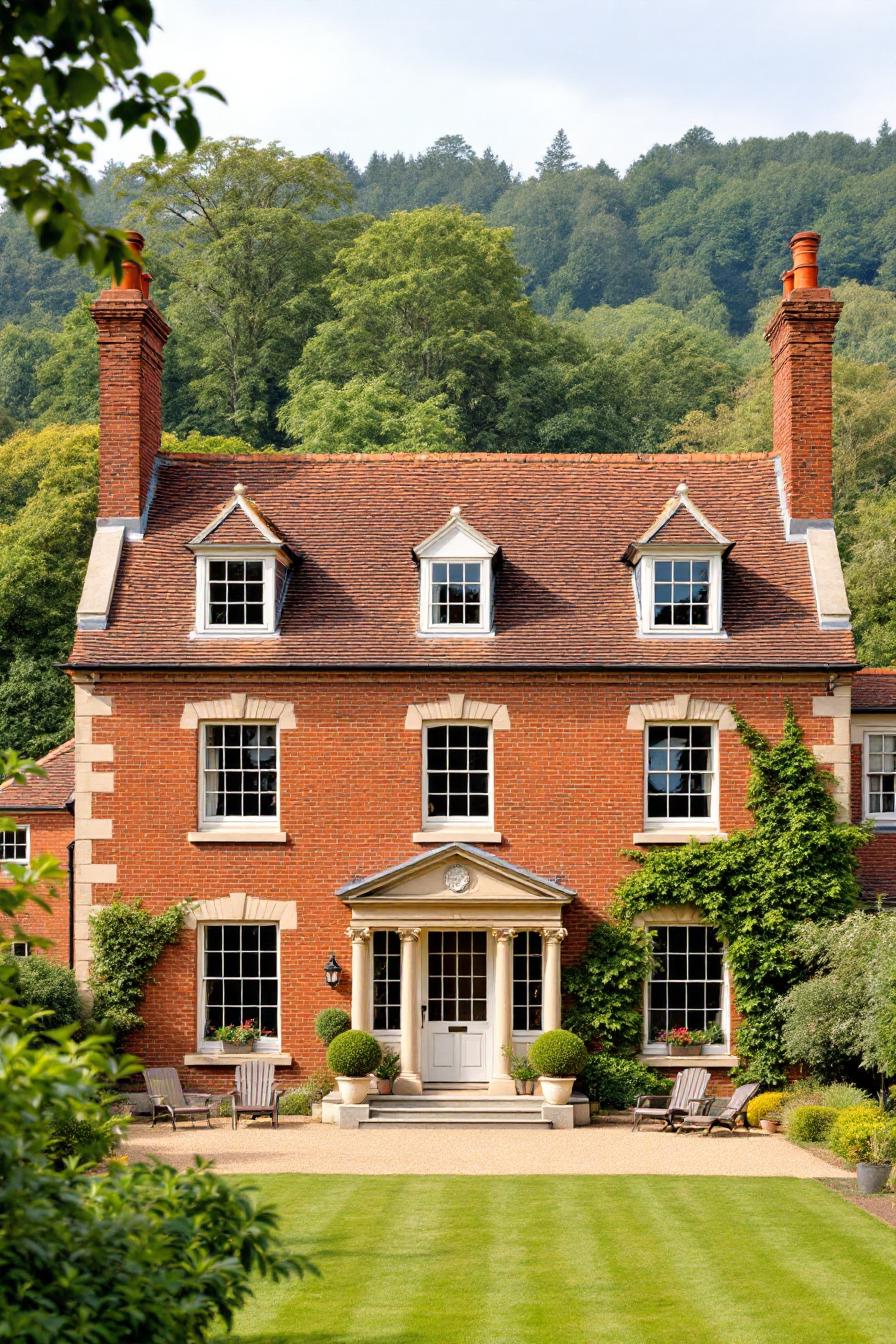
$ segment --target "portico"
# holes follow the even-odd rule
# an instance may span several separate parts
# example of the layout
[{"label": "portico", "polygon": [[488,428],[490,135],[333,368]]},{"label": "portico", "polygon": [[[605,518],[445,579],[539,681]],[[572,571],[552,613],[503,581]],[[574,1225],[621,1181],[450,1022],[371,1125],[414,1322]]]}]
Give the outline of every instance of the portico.
[{"label": "portico", "polygon": [[560,960],[564,909],[576,895],[572,890],[468,844],[458,842],[440,846],[375,875],[350,882],[336,893],[350,908],[352,1027],[370,1031],[400,1052],[402,1070],[393,1090],[403,1095],[421,1094],[424,1085],[481,1084],[491,1095],[508,1096],[516,1092],[506,1052],[521,1048],[539,1032],[561,1025]]}]

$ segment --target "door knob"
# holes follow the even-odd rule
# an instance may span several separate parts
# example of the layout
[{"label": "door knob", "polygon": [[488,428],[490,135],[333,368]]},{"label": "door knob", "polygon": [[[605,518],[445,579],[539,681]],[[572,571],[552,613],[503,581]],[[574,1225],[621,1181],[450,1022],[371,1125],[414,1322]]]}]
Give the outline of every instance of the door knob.
[{"label": "door knob", "polygon": [[427,1005],[421,1003],[421,1030],[425,1025],[427,1010]]}]

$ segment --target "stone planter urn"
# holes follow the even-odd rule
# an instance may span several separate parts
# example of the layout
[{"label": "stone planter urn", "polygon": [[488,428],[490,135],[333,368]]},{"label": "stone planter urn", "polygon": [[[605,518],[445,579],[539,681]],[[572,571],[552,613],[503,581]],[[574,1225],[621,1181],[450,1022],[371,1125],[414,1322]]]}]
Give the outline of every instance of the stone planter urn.
[{"label": "stone planter urn", "polygon": [[535,1086],[534,1080],[516,1080],[515,1084],[517,1095],[533,1095]]},{"label": "stone planter urn", "polygon": [[338,1076],[336,1080],[342,1102],[347,1105],[359,1105],[364,1103],[368,1095],[370,1084],[369,1075],[365,1074],[361,1078],[356,1077]]},{"label": "stone planter urn", "polygon": [[569,1101],[575,1081],[575,1077],[563,1078],[541,1076],[540,1081],[543,1099],[547,1104],[556,1105],[566,1105]]},{"label": "stone planter urn", "polygon": [[893,1163],[882,1163],[858,1162],[856,1170],[856,1176],[859,1193],[866,1195],[874,1195],[882,1192],[888,1181],[892,1168]]}]

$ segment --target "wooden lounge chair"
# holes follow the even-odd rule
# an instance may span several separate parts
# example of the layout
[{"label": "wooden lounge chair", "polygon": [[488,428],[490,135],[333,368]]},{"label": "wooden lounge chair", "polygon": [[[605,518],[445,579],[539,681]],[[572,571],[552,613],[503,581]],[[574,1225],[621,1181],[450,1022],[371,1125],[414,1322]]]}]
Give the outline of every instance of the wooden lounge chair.
[{"label": "wooden lounge chair", "polygon": [[749,1126],[746,1116],[746,1108],[748,1103],[759,1090],[761,1085],[757,1082],[743,1084],[737,1088],[722,1110],[716,1114],[707,1113],[684,1115],[676,1125],[678,1132],[700,1130],[709,1135],[716,1127],[727,1129],[730,1133],[734,1130],[739,1119],[743,1120],[744,1127],[749,1134]]},{"label": "wooden lounge chair", "polygon": [[638,1130],[642,1119],[662,1120],[664,1129],[672,1128],[675,1122],[688,1114],[692,1109],[704,1103],[710,1076],[705,1068],[693,1067],[680,1071],[676,1077],[671,1094],[667,1095],[642,1095],[638,1097],[633,1112],[632,1130]]},{"label": "wooden lounge chair", "polygon": [[279,1102],[282,1092],[275,1087],[275,1068],[273,1063],[257,1059],[238,1065],[235,1071],[235,1086],[230,1095],[232,1128],[237,1129],[240,1115],[249,1115],[253,1118],[269,1114],[274,1128],[279,1126]]},{"label": "wooden lounge chair", "polygon": [[150,1101],[153,1127],[159,1115],[169,1118],[175,1130],[177,1118],[184,1119],[189,1118],[194,1125],[197,1117],[205,1117],[208,1127],[211,1128],[212,1093],[184,1093],[177,1072],[174,1068],[146,1069],[143,1074]]}]

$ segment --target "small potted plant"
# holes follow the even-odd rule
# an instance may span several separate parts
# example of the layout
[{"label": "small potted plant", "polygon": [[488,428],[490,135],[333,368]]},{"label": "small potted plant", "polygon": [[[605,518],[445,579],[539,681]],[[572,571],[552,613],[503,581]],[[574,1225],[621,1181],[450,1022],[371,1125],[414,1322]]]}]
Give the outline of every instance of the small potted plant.
[{"label": "small potted plant", "polygon": [[693,1042],[701,1044],[701,1053],[705,1055],[722,1053],[724,1046],[724,1038],[721,1026],[718,1021],[712,1021],[701,1031],[691,1033]]},{"label": "small potted plant", "polygon": [[856,1166],[856,1179],[859,1193],[866,1195],[878,1194],[883,1191],[889,1180],[896,1156],[896,1126],[883,1122],[868,1131],[865,1141],[861,1146],[861,1157]]},{"label": "small potted plant", "polygon": [[683,1026],[679,1026],[660,1031],[657,1036],[657,1040],[665,1044],[668,1055],[689,1056],[695,1056],[700,1054],[702,1049],[702,1042],[694,1039],[696,1034]]},{"label": "small potted plant", "polygon": [[238,1025],[226,1024],[215,1029],[212,1033],[212,1038],[220,1042],[223,1053],[249,1053],[254,1051],[257,1040],[263,1037],[272,1035],[269,1031],[260,1029],[256,1026],[254,1019],[247,1019]]},{"label": "small potted plant", "polygon": [[338,1034],[331,1042],[327,1050],[327,1064],[335,1074],[342,1102],[349,1105],[356,1105],[364,1102],[370,1089],[370,1076],[379,1066],[382,1060],[383,1052],[377,1040],[367,1032],[355,1029]]},{"label": "small potted plant", "polygon": [[400,1056],[397,1052],[390,1049],[385,1049],[380,1063],[374,1071],[378,1093],[385,1095],[391,1094],[394,1082],[401,1070]]},{"label": "small potted plant", "polygon": [[573,1033],[562,1029],[545,1031],[530,1047],[529,1060],[539,1076],[544,1102],[555,1105],[567,1105],[576,1077],[586,1066],[588,1055],[583,1040]]},{"label": "small potted plant", "polygon": [[505,1046],[502,1051],[509,1062],[509,1070],[511,1078],[515,1081],[517,1094],[522,1095],[532,1095],[539,1076],[538,1070],[533,1066],[526,1055],[514,1053],[512,1046]]}]

